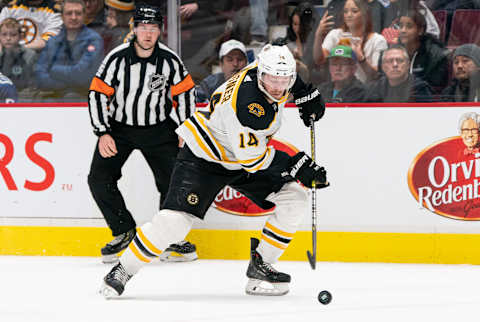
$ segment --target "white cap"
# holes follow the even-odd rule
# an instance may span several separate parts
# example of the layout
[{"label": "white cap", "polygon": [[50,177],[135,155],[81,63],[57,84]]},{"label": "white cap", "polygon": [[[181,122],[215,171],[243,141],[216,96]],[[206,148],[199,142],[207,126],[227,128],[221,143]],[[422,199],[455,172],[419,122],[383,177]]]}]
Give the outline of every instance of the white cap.
[{"label": "white cap", "polygon": [[226,55],[232,51],[232,50],[237,49],[239,50],[247,57],[246,49],[243,43],[237,40],[232,39],[222,43],[219,53],[219,58],[222,59],[222,57]]}]

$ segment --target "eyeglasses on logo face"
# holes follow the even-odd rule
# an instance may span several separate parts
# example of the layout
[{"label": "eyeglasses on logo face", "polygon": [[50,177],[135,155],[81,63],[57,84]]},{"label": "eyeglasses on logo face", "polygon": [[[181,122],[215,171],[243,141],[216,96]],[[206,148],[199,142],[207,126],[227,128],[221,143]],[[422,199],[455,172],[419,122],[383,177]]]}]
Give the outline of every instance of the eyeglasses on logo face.
[{"label": "eyeglasses on logo face", "polygon": [[477,128],[462,128],[461,131],[462,134],[477,134],[479,133],[479,129]]}]

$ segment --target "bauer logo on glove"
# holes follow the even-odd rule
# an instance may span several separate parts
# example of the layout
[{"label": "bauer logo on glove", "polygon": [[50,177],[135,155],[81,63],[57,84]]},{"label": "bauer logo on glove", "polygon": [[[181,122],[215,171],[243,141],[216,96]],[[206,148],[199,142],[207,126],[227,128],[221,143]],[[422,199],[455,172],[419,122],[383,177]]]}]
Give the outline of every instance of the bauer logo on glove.
[{"label": "bauer logo on glove", "polygon": [[318,121],[324,114],[325,110],[325,103],[318,89],[314,88],[309,84],[294,94],[295,99],[295,103],[299,109],[300,117],[306,126],[310,126],[310,120]]},{"label": "bauer logo on glove", "polygon": [[324,188],[329,186],[326,176],[326,170],[322,167],[318,165],[307,155],[303,152],[299,152],[294,156],[292,157],[290,166],[288,170],[289,175],[298,180],[305,186],[309,188],[313,187],[315,182],[315,188],[319,189]]}]

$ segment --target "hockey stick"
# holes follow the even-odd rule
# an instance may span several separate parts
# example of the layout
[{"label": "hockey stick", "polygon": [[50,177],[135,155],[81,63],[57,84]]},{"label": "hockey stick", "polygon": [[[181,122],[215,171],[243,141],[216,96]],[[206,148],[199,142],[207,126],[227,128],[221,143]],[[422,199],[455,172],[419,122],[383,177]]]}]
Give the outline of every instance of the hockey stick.
[{"label": "hockey stick", "polygon": [[[317,225],[316,220],[317,222],[316,199],[316,182],[315,179],[312,183],[311,195],[312,197],[312,254],[307,249],[307,256],[311,267],[314,271],[316,267],[316,259],[317,237]],[[310,130],[311,152],[311,157],[314,163],[316,161],[315,152],[316,145],[315,144],[315,133],[314,116],[310,120]]]}]

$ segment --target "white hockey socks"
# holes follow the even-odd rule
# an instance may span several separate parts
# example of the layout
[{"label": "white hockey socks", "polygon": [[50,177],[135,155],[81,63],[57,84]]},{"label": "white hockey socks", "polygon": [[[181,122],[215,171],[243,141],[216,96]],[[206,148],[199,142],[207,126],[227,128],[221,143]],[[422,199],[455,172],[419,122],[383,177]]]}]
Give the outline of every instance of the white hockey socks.
[{"label": "white hockey socks", "polygon": [[257,250],[265,262],[272,264],[276,262],[288,246],[304,217],[308,206],[308,196],[307,191],[296,182],[292,182],[284,185],[280,191],[266,198],[276,204],[275,212],[267,221],[262,231],[262,238]]},{"label": "white hockey socks", "polygon": [[193,224],[193,217],[185,212],[164,209],[154,216],[151,222],[146,223],[137,229],[137,234],[120,259],[121,263],[130,276],[136,274],[140,268],[147,264],[157,257],[171,244],[184,239],[190,230]]}]

